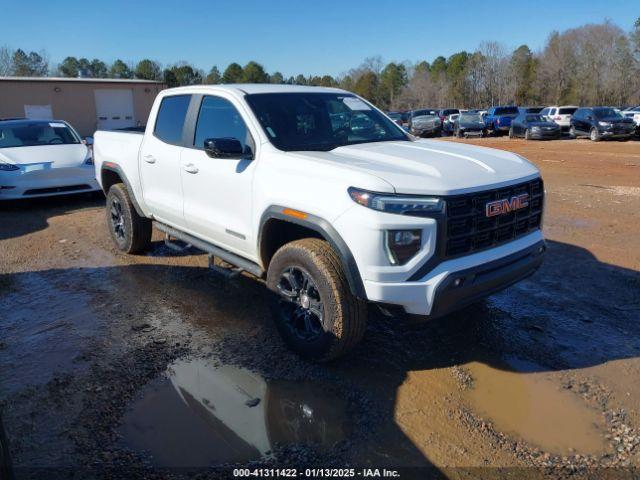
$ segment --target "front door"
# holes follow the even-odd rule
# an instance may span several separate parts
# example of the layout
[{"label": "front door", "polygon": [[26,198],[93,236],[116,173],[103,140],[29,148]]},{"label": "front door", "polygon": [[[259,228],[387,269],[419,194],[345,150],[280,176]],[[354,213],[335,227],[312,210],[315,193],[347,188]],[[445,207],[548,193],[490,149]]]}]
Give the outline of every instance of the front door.
[{"label": "front door", "polygon": [[210,158],[203,149],[205,139],[214,138],[237,138],[246,150],[250,149],[255,155],[255,146],[243,116],[230,99],[219,96],[203,96],[199,109],[192,144],[183,150],[181,160],[185,218],[190,232],[233,252],[248,255],[256,254],[251,246],[255,244],[252,231],[252,182],[256,161],[249,160]]},{"label": "front door", "polygon": [[139,165],[144,199],[156,219],[173,226],[184,228],[183,197],[181,178],[180,156],[183,149],[182,140],[186,116],[191,99],[191,95],[173,95],[164,97],[160,105],[153,130],[147,129],[140,151]]}]

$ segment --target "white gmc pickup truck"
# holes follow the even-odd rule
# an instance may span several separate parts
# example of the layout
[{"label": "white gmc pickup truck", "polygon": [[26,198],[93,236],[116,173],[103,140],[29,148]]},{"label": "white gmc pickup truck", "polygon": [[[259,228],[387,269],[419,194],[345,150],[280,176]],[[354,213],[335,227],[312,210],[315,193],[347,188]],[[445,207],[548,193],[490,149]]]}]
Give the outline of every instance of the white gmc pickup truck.
[{"label": "white gmc pickup truck", "polygon": [[106,222],[117,248],[126,253],[141,253],[150,243],[152,223],[170,239],[179,239],[263,280],[274,294],[273,313],[278,328],[289,347],[309,359],[326,360],[342,355],[359,342],[365,330],[368,304],[373,303],[392,316],[403,313],[435,318],[496,292],[532,274],[540,266],[545,248],[541,228],[544,198],[543,184],[538,169],[518,154],[457,143],[415,139],[367,101],[340,89],[267,84],[263,85],[194,86],[163,90],[157,97],[144,133],[98,131],[94,143],[96,176],[107,197]]}]

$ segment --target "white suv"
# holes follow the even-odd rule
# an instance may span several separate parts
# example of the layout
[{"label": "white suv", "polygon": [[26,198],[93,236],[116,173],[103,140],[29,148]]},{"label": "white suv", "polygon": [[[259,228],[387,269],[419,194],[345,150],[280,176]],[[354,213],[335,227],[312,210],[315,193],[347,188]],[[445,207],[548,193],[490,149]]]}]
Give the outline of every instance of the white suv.
[{"label": "white suv", "polygon": [[570,127],[570,122],[572,117],[575,112],[579,107],[575,106],[549,106],[551,107],[546,107],[540,111],[540,115],[554,122],[561,127],[562,130],[568,131]]},{"label": "white suv", "polygon": [[349,351],[364,335],[368,303],[375,303],[386,313],[402,312],[432,317],[443,315],[506,287],[534,272],[540,266],[545,248],[542,232],[543,185],[538,169],[521,156],[503,151],[448,142],[415,139],[363,98],[339,89],[281,85],[186,86],[162,91],[155,100],[145,132],[97,132],[95,136],[96,176],[107,196],[106,221],[115,245],[123,252],[138,253],[149,247],[152,223],[171,240],[178,238],[255,276],[263,278],[273,294],[273,318],[287,344],[299,354],[318,360],[330,359]]}]

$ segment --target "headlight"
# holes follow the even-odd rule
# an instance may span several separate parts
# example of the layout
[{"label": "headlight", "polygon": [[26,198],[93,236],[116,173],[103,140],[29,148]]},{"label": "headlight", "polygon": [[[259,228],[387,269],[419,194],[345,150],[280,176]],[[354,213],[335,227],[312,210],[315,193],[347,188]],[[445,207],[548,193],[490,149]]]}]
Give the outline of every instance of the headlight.
[{"label": "headlight", "polygon": [[600,121],[598,122],[599,126],[604,127],[610,127],[613,125],[609,122]]},{"label": "headlight", "polygon": [[388,213],[416,216],[425,216],[431,213],[441,213],[444,207],[444,201],[436,197],[427,197],[387,194],[385,193],[376,193],[358,189],[351,186],[348,190],[350,197],[357,203],[368,208]]},{"label": "headlight", "polygon": [[539,131],[540,129],[540,127],[538,126],[533,126],[532,129],[532,131]]},{"label": "headlight", "polygon": [[18,166],[0,161],[0,171],[16,171],[20,169]]},{"label": "headlight", "polygon": [[389,262],[393,265],[402,265],[408,262],[421,248],[421,230],[389,230],[385,232],[385,249]]}]

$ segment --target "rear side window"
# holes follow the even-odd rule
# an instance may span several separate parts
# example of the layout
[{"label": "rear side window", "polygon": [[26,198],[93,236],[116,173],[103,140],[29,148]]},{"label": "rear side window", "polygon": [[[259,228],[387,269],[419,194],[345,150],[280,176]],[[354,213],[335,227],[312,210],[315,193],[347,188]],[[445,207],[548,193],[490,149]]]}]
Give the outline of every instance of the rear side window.
[{"label": "rear side window", "polygon": [[202,100],[195,131],[194,146],[203,150],[205,140],[211,138],[234,138],[240,141],[246,152],[248,143],[251,143],[249,132],[245,123],[240,114],[233,104],[224,98],[212,96],[207,96]]},{"label": "rear side window", "polygon": [[154,131],[154,135],[165,143],[180,145],[182,142],[183,129],[187,112],[192,95],[177,95],[175,96],[168,96],[163,99],[158,112]]},{"label": "rear side window", "polygon": [[573,114],[578,109],[576,108],[560,108],[559,110],[559,114]]},{"label": "rear side window", "polygon": [[507,115],[518,114],[518,108],[516,107],[500,107],[495,109],[495,115]]}]

